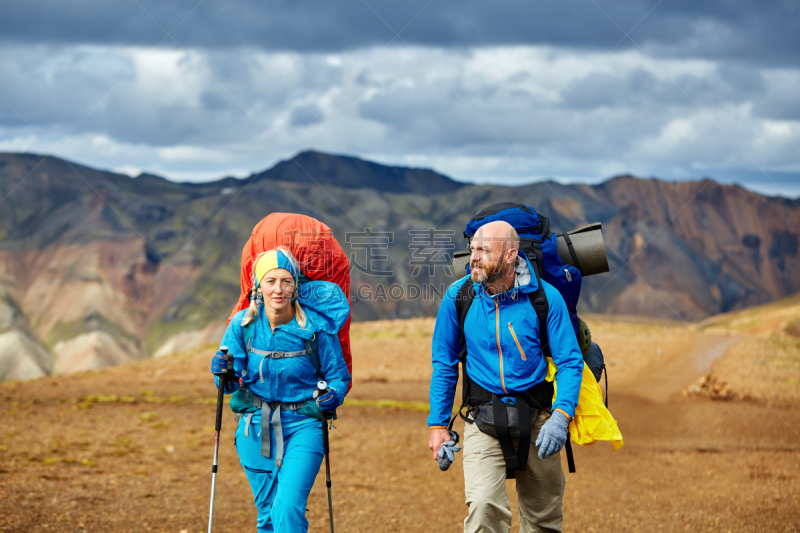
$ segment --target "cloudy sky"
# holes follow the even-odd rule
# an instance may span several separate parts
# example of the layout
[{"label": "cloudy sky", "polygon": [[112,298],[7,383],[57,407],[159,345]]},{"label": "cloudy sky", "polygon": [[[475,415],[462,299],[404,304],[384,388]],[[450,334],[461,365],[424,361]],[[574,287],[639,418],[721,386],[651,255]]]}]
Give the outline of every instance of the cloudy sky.
[{"label": "cloudy sky", "polygon": [[567,182],[598,182],[623,172],[674,180],[710,177],[767,193],[797,197],[800,192],[800,10],[799,2],[559,1],[527,2],[396,1],[286,2],[226,1],[0,1],[0,151],[50,153],[89,165],[137,175],[143,169],[176,180],[204,181],[230,175],[242,177],[308,149],[359,156],[385,163],[430,167],[463,181],[514,184],[551,178]]}]

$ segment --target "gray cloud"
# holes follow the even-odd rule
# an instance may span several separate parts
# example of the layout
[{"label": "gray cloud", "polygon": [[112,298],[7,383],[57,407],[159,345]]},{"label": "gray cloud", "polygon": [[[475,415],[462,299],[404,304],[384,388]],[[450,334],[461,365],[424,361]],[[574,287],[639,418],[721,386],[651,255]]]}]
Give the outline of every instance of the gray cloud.
[{"label": "gray cloud", "polygon": [[[0,101],[0,150],[47,152],[64,140],[57,154],[107,168],[145,169],[177,179],[206,180],[228,174],[247,175],[307,148],[358,155],[388,163],[433,167],[458,179],[510,183],[544,178],[594,180],[625,172],[679,179],[713,176],[725,180],[749,180],[762,190],[800,191],[792,182],[800,170],[795,148],[800,140],[800,98],[794,98],[800,83],[797,54],[788,54],[800,33],[796,4],[663,3],[631,34],[644,50],[626,40],[609,52],[624,34],[592,3],[433,3],[402,33],[410,46],[399,40],[384,48],[394,35],[366,4],[205,2],[175,32],[189,55],[167,42],[153,50],[164,34],[134,3],[40,3],[5,4],[0,26],[0,93],[10,105]],[[599,3],[626,32],[650,10],[654,3]],[[369,2],[394,28],[403,28],[425,4]],[[164,27],[171,31],[195,3],[143,3]]]},{"label": "gray cloud", "polygon": [[701,74],[685,73],[677,76],[658,78],[656,74],[640,67],[622,75],[607,73],[593,73],[565,99],[565,104],[576,109],[589,109],[601,106],[652,109],[656,106],[673,106],[720,105],[726,103],[741,103],[747,101],[761,101],[766,95],[768,87],[762,75],[761,69],[752,66],[739,64],[719,63],[711,71]]},{"label": "gray cloud", "polygon": [[209,89],[203,92],[200,97],[204,110],[209,111],[217,111],[228,110],[234,105],[229,98],[219,91],[214,91]]},{"label": "gray cloud", "polygon": [[[0,38],[8,42],[155,46],[165,38],[164,32],[178,27],[173,37],[184,46],[210,48],[256,47],[266,50],[290,50],[302,52],[337,52],[387,44],[395,35],[389,27],[402,32],[402,39],[415,46],[462,47],[509,45],[548,45],[596,50],[635,49],[636,45],[629,39],[620,40],[632,28],[631,37],[658,57],[726,59],[765,65],[798,65],[800,6],[795,2],[684,1],[656,2],[600,1],[596,4],[576,0],[553,2],[429,2],[425,0],[352,2],[323,2],[309,1],[254,3],[245,0],[218,2],[140,0],[141,10],[136,3],[92,0],[18,2],[0,1]],[[169,39],[164,46],[175,46]]]},{"label": "gray cloud", "polygon": [[317,105],[310,105],[306,106],[301,106],[296,108],[292,111],[290,120],[292,126],[297,126],[304,127],[322,122],[324,119],[322,110]]}]

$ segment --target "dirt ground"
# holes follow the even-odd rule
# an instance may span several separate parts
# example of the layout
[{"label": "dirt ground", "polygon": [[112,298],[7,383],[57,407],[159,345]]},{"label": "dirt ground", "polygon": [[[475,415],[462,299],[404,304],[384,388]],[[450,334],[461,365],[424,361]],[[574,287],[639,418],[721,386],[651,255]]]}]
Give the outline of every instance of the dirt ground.
[{"label": "dirt ground", "polygon": [[[745,327],[733,318],[694,325],[592,316],[587,320],[609,366],[610,407],[623,433],[626,445],[615,453],[607,442],[576,449],[577,474],[568,474],[564,505],[564,531],[800,531],[800,342],[790,328],[800,317],[800,306],[773,320]],[[0,385],[0,531],[205,532],[210,492],[215,390],[207,372],[209,349],[93,372]],[[331,435],[331,462],[337,531],[374,532],[460,531],[466,512],[460,456],[449,472],[441,473],[427,448],[426,414],[433,319],[354,324],[355,385]],[[214,531],[254,531],[256,514],[250,490],[233,446],[233,416],[228,410],[224,418]],[[684,394],[685,388],[710,371],[740,393],[734,401],[720,401]],[[308,501],[311,531],[328,531],[324,468]],[[507,482],[515,516],[513,531],[517,529],[514,481]]]}]

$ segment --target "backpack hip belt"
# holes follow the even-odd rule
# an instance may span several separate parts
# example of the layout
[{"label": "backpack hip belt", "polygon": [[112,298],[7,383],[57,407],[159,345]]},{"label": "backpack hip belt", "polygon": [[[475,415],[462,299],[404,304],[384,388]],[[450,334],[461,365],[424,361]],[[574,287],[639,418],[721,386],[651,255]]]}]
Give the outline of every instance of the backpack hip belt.
[{"label": "backpack hip belt", "polygon": [[[282,465],[283,451],[283,441],[281,415],[281,411],[286,411],[288,410],[297,411],[301,409],[305,406],[306,402],[266,402],[248,390],[252,396],[251,405],[261,410],[261,456],[270,458],[271,452],[270,425],[273,429],[275,434],[276,446],[275,464],[278,468]],[[245,436],[249,436],[249,428],[254,412],[245,413]],[[241,414],[237,415],[237,421]]]},{"label": "backpack hip belt", "polygon": [[[472,380],[466,372],[466,361],[462,364],[463,386],[466,396],[458,414],[453,417],[448,429],[452,429],[456,417],[460,416],[468,423],[476,423],[480,431],[498,439],[507,467],[507,479],[515,479],[515,471],[526,471],[532,440],[532,425],[538,415],[543,411],[550,412],[554,390],[553,383],[545,381],[539,383],[522,393],[499,396],[487,390]],[[516,403],[509,405],[501,400],[507,397],[515,398]],[[512,438],[519,437],[518,444],[515,450]],[[467,406],[466,416],[460,412]],[[512,409],[517,412],[508,412]]]},{"label": "backpack hip belt", "polygon": [[[525,401],[518,401],[514,404],[505,404],[498,395],[493,395],[492,402],[476,408],[474,422],[480,431],[498,439],[506,464],[507,478],[513,478],[516,470],[526,470],[532,436],[532,423],[538,415],[540,410],[533,408]],[[515,451],[512,438],[518,438],[518,446]]]},{"label": "backpack hip belt", "polygon": [[[520,401],[527,403],[530,407],[543,411],[550,411],[554,392],[553,382],[543,381],[521,393],[515,393],[504,395],[500,395],[501,398],[508,397],[512,397]],[[472,380],[466,373],[465,364],[462,368],[464,386],[467,390],[467,394],[464,400],[463,407],[473,408],[488,404],[493,402],[493,397],[497,396]]]}]

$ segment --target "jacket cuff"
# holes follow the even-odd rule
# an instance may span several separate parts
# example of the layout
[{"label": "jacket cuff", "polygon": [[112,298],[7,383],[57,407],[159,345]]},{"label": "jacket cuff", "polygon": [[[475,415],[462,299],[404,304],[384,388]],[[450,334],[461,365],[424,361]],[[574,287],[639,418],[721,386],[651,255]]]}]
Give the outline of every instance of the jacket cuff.
[{"label": "jacket cuff", "polygon": [[575,408],[570,409],[568,405],[564,405],[563,403],[558,403],[552,407],[551,411],[555,411],[558,410],[562,412],[570,421],[574,418],[575,414]]},{"label": "jacket cuff", "polygon": [[573,417],[568,414],[567,412],[560,408],[555,408],[554,407],[553,412],[557,412],[555,411],[562,413],[567,419],[570,423],[572,421]]}]

